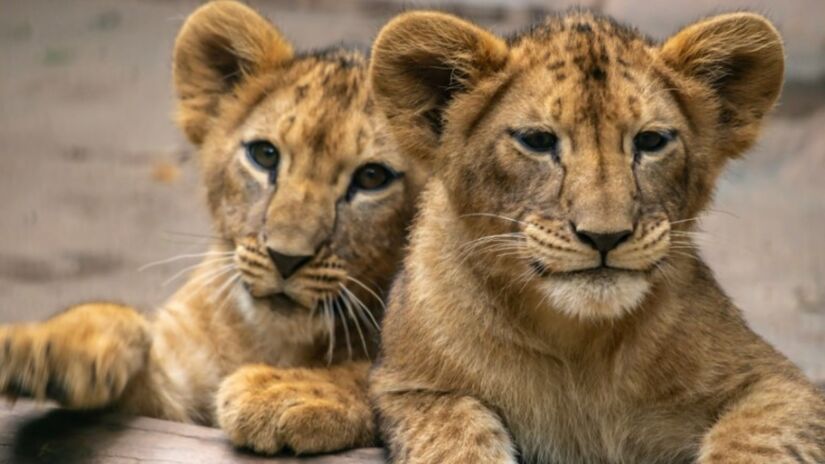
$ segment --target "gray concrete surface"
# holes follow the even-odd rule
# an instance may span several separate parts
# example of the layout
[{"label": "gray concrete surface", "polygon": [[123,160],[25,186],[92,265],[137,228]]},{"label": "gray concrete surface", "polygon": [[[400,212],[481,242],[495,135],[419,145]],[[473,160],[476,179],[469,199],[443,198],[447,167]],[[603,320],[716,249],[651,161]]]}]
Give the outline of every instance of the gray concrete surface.
[{"label": "gray concrete surface", "polygon": [[[169,68],[172,40],[184,17],[198,4],[194,1],[120,0],[33,0],[26,2],[0,0],[0,322],[40,319],[74,302],[102,298],[120,300],[148,309],[162,301],[178,283],[162,285],[172,274],[195,261],[187,260],[138,272],[143,264],[175,255],[202,251],[209,228],[198,186],[194,155],[171,122],[172,102]],[[824,4],[819,0],[731,2],[721,5],[705,0],[669,3],[622,0],[585,1],[661,37],[681,24],[715,11],[753,4],[779,19],[789,50],[791,82],[757,149],[728,169],[712,211],[702,220],[702,251],[733,299],[743,308],[753,327],[819,380],[825,380],[825,150],[825,80],[821,79],[825,59]],[[251,2],[267,13],[300,48],[314,48],[338,41],[367,43],[400,3],[395,1],[313,0],[313,9],[297,1]],[[555,3],[519,1],[507,7],[499,0],[465,0],[445,5],[470,16],[499,31],[510,31],[526,25],[532,16]]]}]

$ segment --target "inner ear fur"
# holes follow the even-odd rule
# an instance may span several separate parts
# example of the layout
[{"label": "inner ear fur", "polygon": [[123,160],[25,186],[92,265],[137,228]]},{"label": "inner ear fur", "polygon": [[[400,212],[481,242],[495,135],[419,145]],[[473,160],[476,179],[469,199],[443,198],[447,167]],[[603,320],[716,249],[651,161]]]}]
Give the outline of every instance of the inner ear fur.
[{"label": "inner ear fur", "polygon": [[508,47],[504,40],[473,24],[448,14],[424,11],[405,13],[390,21],[380,32],[373,46],[370,73],[370,79],[378,106],[386,115],[397,140],[404,150],[423,159],[430,158],[443,130],[445,109],[457,94],[468,90],[481,79],[501,69],[507,61]]},{"label": "inner ear fur", "polygon": [[716,125],[727,142],[719,147],[730,156],[739,156],[752,144],[756,137],[765,114],[773,107],[781,91],[784,72],[784,60],[782,40],[774,26],[765,17],[752,13],[732,13],[709,18],[687,27],[666,41],[661,48],[661,55],[666,63],[679,73],[708,89],[718,104]]},{"label": "inner ear fur", "polygon": [[216,1],[204,5],[191,14],[182,27],[175,42],[173,58],[173,79],[178,98],[178,123],[193,144],[199,145],[205,136],[213,119],[217,115],[220,97],[231,93],[238,84],[250,76],[276,68],[294,56],[292,46],[271,23],[249,7],[235,1]]}]

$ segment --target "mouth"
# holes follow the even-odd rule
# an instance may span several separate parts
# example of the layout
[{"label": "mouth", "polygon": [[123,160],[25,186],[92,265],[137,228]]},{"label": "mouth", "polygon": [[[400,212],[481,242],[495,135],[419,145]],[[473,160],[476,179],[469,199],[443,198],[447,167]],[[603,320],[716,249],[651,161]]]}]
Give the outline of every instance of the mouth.
[{"label": "mouth", "polygon": [[294,312],[300,310],[311,311],[323,309],[323,302],[327,301],[331,302],[340,299],[340,295],[327,295],[322,298],[303,299],[294,297],[286,292],[278,292],[262,297],[252,297],[267,303],[271,310],[282,312]]},{"label": "mouth", "polygon": [[573,278],[576,277],[582,277],[594,280],[605,280],[620,274],[633,275],[642,275],[646,273],[642,271],[620,268],[607,265],[603,262],[601,265],[584,269],[574,270],[570,271],[556,272],[549,269],[538,260],[533,260],[529,263],[531,268],[539,278],[558,277],[562,278],[567,277]]}]

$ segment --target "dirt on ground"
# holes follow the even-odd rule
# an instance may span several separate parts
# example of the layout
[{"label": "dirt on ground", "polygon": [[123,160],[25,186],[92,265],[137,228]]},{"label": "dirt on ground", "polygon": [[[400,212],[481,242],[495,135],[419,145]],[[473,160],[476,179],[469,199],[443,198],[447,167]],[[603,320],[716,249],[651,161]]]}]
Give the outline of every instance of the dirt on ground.
[{"label": "dirt on ground", "polygon": [[[143,0],[0,1],[0,322],[36,320],[84,300],[120,300],[150,310],[168,296],[186,275],[177,273],[198,261],[188,258],[138,271],[146,263],[203,251],[211,231],[198,184],[195,154],[171,122],[173,99],[170,78],[171,48],[176,31],[199,2]],[[818,78],[825,50],[822,34],[812,39],[809,24],[823,20],[822,8],[805,9],[811,0],[787,1],[788,12],[776,6],[786,24],[791,76],[781,103],[755,150],[728,168],[712,210],[701,220],[701,252],[755,329],[821,382],[825,378],[825,80]],[[317,0],[308,3],[293,1],[251,2],[265,11],[302,50],[338,42],[367,44],[383,22],[401,7],[395,1]],[[522,28],[546,9],[521,1],[508,8],[494,0],[478,0],[445,5],[502,32]],[[670,10],[669,22],[663,22],[661,8],[651,15],[639,1],[584,1],[660,34],[661,25],[686,24],[702,14]]]}]

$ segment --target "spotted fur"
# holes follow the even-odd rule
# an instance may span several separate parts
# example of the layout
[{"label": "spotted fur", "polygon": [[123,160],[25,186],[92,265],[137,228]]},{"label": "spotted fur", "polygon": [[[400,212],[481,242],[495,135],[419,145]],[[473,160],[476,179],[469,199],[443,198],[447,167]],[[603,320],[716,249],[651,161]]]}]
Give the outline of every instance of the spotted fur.
[{"label": "spotted fur", "polygon": [[[381,428],[394,463],[704,463],[825,463],[825,399],[796,367],[751,331],[698,254],[691,234],[696,218],[710,202],[716,178],[729,158],[740,156],[755,141],[763,118],[776,101],[783,78],[782,40],[767,19],[751,13],[726,14],[692,24],[661,44],[607,18],[579,10],[547,19],[531,30],[505,40],[461,19],[435,12],[411,12],[394,19],[382,30],[374,46],[371,75],[377,101],[404,150],[429,164],[436,174],[426,190],[402,273],[396,282],[382,332],[383,355],[373,375],[371,391],[381,418]],[[661,137],[662,145],[643,145],[636,137],[647,130]],[[523,134],[537,134],[547,143],[530,142]],[[605,237],[616,239],[608,245],[597,245]]]},{"label": "spotted fur", "polygon": [[[217,240],[182,288],[150,320],[125,306],[93,303],[75,307],[43,323],[0,327],[0,390],[6,397],[25,396],[55,400],[70,408],[112,407],[121,411],[180,421],[222,426],[234,444],[269,454],[288,448],[303,454],[373,444],[374,423],[366,398],[367,361],[376,350],[377,324],[382,312],[382,298],[399,263],[417,190],[418,168],[399,153],[389,136],[382,116],[374,112],[364,55],[344,48],[295,55],[291,46],[269,22],[239,2],[211,2],[195,11],[184,24],[176,41],[173,62],[179,125],[198,150],[203,182]],[[368,191],[354,188],[353,174],[366,163],[381,163],[398,175],[385,188]],[[254,141],[272,143],[281,153],[276,169],[264,170],[252,163],[245,147]],[[307,256],[295,273],[277,270],[272,250],[288,256]]]}]

